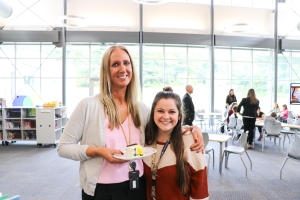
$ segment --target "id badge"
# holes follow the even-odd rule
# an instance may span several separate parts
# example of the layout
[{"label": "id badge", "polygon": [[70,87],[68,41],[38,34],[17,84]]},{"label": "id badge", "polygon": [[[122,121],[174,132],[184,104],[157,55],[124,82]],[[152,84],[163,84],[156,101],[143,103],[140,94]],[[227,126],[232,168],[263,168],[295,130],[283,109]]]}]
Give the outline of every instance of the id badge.
[{"label": "id badge", "polygon": [[134,170],[136,171],[130,171],[129,174],[129,188],[130,190],[139,189],[139,170]]}]

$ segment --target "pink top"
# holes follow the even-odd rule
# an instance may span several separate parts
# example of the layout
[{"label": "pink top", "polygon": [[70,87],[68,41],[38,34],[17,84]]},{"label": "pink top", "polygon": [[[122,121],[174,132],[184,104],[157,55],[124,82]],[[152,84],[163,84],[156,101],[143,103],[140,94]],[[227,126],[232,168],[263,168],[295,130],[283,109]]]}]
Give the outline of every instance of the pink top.
[{"label": "pink top", "polygon": [[288,117],[288,109],[284,109],[286,110],[283,110],[283,114],[282,118],[287,119]]},{"label": "pink top", "polygon": [[[98,183],[104,183],[104,184],[125,182],[129,180],[128,175],[129,170],[128,165],[129,167],[129,161],[121,164],[112,164],[107,161],[104,158],[103,162],[98,179]],[[108,116],[106,116],[105,123],[105,135],[106,139],[105,146],[107,148],[117,149],[121,150],[125,149],[127,145],[121,127],[112,129],[112,131],[108,128],[109,122]],[[130,133],[131,131],[130,140],[130,144],[136,143],[141,144],[140,137],[140,129],[136,128],[130,114],[123,123],[122,126],[125,133],[127,141],[129,140],[129,135],[128,120],[130,120]],[[140,178],[144,172],[142,160],[136,160],[136,170],[140,170],[139,171]]]}]

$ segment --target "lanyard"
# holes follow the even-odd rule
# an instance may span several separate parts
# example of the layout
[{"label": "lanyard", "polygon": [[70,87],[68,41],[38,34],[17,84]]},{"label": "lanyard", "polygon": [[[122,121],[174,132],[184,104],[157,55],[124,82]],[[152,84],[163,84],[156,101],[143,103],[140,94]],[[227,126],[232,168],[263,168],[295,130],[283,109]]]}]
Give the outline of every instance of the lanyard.
[{"label": "lanyard", "polygon": [[[128,122],[129,137],[129,140],[127,141],[126,135],[121,122],[119,116],[118,114],[118,122],[121,127],[121,129],[123,133],[127,146],[130,145],[130,138],[131,134],[130,125],[130,115],[128,114],[127,118]],[[129,108],[128,111],[129,112]]]},{"label": "lanyard", "polygon": [[[156,175],[158,168],[159,163],[167,148],[169,144],[170,140],[170,138],[169,138],[164,145],[160,155],[160,157],[157,163],[155,165],[156,153],[154,154],[152,154],[151,160],[152,160],[151,165],[152,179],[152,183],[151,196],[154,200],[155,198],[155,192],[156,180],[156,176],[158,175]],[[157,148],[157,144],[158,143],[154,142],[153,147],[154,148],[156,149]]]}]

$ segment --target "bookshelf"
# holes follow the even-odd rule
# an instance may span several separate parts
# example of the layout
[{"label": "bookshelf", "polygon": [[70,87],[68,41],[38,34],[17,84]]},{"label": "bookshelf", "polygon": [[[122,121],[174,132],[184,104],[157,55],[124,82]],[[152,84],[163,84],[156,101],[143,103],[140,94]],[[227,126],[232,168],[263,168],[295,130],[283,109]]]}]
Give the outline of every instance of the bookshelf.
[{"label": "bookshelf", "polygon": [[3,135],[3,140],[2,144],[4,144],[4,140],[7,146],[10,140],[11,142],[27,140],[31,141],[35,141],[36,139],[36,114],[35,116],[36,108],[34,107],[6,107],[2,108],[2,113]]},{"label": "bookshelf", "polygon": [[44,143],[51,144],[53,144],[55,148],[62,134],[67,122],[67,108],[64,106],[60,107],[54,108],[39,108],[36,110],[37,138],[37,143],[38,147],[43,145],[42,144]]},{"label": "bookshelf", "polygon": [[[0,141],[2,140],[2,145],[8,145],[10,141],[12,143],[18,141],[36,141],[39,148],[43,143],[53,144],[55,148],[65,127],[67,122],[67,107],[63,106],[64,107],[50,108],[22,107],[6,107],[0,108]],[[2,122],[2,129],[1,127]]]},{"label": "bookshelf", "polygon": [[4,128],[3,121],[3,110],[1,105],[0,108],[0,141],[2,141],[2,145],[6,144],[5,143],[3,135]]}]

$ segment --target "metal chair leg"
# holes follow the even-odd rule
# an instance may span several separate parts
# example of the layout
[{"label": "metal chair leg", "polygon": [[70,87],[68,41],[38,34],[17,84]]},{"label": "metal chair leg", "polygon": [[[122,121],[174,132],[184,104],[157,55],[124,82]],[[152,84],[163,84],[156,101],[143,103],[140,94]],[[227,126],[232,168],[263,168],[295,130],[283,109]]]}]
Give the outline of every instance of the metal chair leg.
[{"label": "metal chair leg", "polygon": [[286,159],[284,161],[280,170],[280,179],[282,179],[282,171],[285,164],[288,158],[287,156]]},{"label": "metal chair leg", "polygon": [[241,154],[240,157],[242,161],[246,171],[246,178],[247,176],[247,168],[243,160]]},{"label": "metal chair leg", "polygon": [[215,161],[214,156],[214,149],[212,149],[213,155],[213,170],[214,168],[214,164],[215,162],[214,159]]},{"label": "metal chair leg", "polygon": [[246,150],[245,152],[250,162],[250,170],[252,170],[252,162]]},{"label": "metal chair leg", "polygon": [[208,156],[207,169],[207,177],[209,173],[209,169],[210,159],[210,154],[208,153],[206,153]]}]

